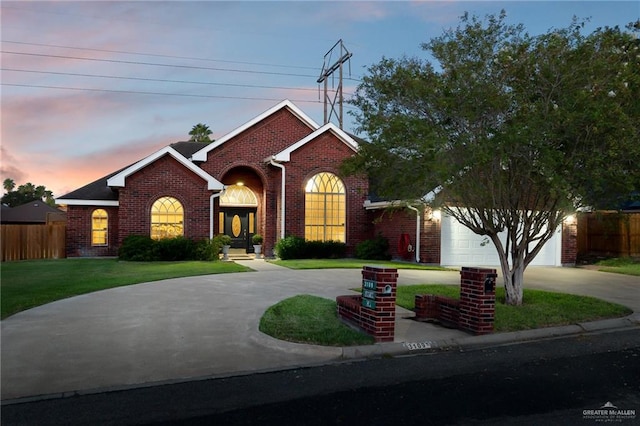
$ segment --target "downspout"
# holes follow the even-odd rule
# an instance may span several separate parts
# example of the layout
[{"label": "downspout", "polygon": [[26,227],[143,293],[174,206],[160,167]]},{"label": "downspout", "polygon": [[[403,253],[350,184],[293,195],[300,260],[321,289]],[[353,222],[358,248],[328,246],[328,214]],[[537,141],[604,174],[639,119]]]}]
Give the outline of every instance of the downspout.
[{"label": "downspout", "polygon": [[270,164],[281,169],[282,173],[281,178],[281,227],[280,239],[285,239],[285,202],[286,196],[285,198],[286,193],[285,186],[285,166],[275,161],[275,156],[272,156],[271,161],[270,159]]},{"label": "downspout", "polygon": [[415,259],[417,263],[420,263],[420,236],[421,234],[420,211],[416,208],[410,205],[406,206],[412,210],[416,212],[416,230],[415,255]]},{"label": "downspout", "polygon": [[210,229],[209,238],[213,240],[214,232],[214,199],[221,196],[225,191],[226,189],[226,185],[221,192],[216,193],[211,195],[210,198]]}]

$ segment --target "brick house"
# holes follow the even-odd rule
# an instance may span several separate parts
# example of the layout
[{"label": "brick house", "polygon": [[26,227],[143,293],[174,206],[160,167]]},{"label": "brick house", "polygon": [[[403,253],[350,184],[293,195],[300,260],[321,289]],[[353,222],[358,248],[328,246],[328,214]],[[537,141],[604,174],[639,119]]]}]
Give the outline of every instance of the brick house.
[{"label": "brick house", "polygon": [[[277,241],[290,234],[312,240],[338,240],[346,243],[348,254],[352,255],[357,244],[380,233],[390,241],[392,256],[438,264],[443,263],[441,246],[448,244],[442,240],[442,225],[448,226],[448,219],[438,220],[434,214],[407,210],[389,214],[382,204],[368,200],[369,184],[365,176],[343,176],[338,169],[343,160],[358,151],[358,139],[330,123],[320,126],[289,100],[285,100],[212,143],[178,142],[57,199],[57,203],[67,207],[67,257],[116,256],[122,240],[130,234],[147,235],[157,238],[180,235],[195,239],[210,238],[221,232],[232,237],[232,247],[252,251],[251,236],[258,233],[264,237],[263,252],[270,257]],[[415,249],[407,250],[409,243],[414,247],[417,239],[421,243]]]}]

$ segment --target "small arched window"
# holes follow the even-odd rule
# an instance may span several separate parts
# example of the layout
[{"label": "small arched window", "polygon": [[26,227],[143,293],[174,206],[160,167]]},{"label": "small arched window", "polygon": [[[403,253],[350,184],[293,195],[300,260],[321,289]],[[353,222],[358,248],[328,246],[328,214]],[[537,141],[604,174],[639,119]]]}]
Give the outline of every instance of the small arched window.
[{"label": "small arched window", "polygon": [[307,183],[305,190],[305,239],[309,240],[332,241],[346,242],[345,224],[346,220],[345,186],[339,177],[331,173],[323,172],[313,176]]},{"label": "small arched window", "polygon": [[107,212],[103,209],[97,209],[92,212],[91,221],[91,242],[93,246],[104,246],[108,245],[108,216]]},{"label": "small arched window", "polygon": [[154,202],[151,209],[151,238],[156,239],[177,237],[184,235],[184,213],[182,205],[178,200],[172,197],[162,197]]}]

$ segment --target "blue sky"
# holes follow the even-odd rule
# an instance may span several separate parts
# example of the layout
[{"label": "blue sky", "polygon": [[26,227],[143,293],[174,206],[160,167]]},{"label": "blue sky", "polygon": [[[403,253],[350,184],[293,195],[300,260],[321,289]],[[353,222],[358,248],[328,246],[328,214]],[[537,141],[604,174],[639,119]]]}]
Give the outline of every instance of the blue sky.
[{"label": "blue sky", "polygon": [[[1,179],[12,178],[19,185],[28,182],[48,187],[57,197],[144,157],[171,143],[189,138],[188,133],[195,123],[206,123],[217,139],[284,99],[290,99],[320,124],[324,113],[317,81],[325,54],[340,38],[353,57],[345,67],[344,91],[347,99],[368,67],[384,57],[425,56],[419,45],[457,25],[464,11],[481,16],[506,10],[508,23],[522,23],[530,34],[540,34],[554,27],[566,27],[574,16],[591,19],[585,30],[590,31],[599,26],[623,25],[640,17],[640,1],[463,2],[449,0],[440,2],[288,1],[105,2],[1,1]],[[345,130],[354,131],[352,118],[345,113]]]}]

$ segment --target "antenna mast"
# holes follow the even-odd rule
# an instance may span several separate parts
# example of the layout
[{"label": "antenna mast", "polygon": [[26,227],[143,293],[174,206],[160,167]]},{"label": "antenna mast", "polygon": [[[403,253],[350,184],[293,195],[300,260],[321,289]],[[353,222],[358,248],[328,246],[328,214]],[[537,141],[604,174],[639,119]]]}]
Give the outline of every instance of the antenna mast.
[{"label": "antenna mast", "polygon": [[[324,60],[322,70],[320,76],[316,83],[324,83],[324,124],[328,123],[333,115],[337,116],[339,128],[343,129],[343,64],[348,61],[352,55],[344,46],[342,38],[324,55]],[[328,86],[328,77],[333,75],[336,70],[339,70],[339,79],[337,88],[333,94],[333,98],[330,97]],[[338,55],[338,46],[339,48],[339,58],[329,66],[329,64],[334,53]],[[336,103],[339,109],[336,113]],[[331,107],[330,113],[328,110],[329,104]],[[350,67],[349,74],[350,75]]]}]

